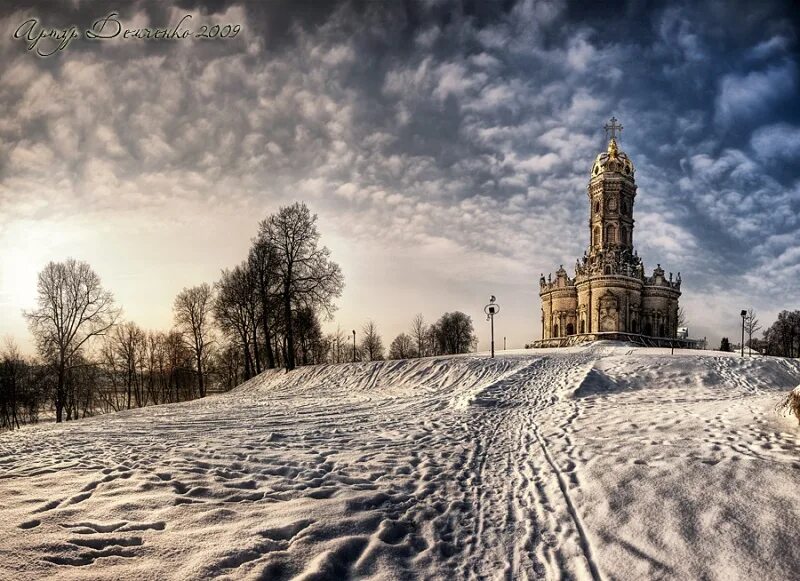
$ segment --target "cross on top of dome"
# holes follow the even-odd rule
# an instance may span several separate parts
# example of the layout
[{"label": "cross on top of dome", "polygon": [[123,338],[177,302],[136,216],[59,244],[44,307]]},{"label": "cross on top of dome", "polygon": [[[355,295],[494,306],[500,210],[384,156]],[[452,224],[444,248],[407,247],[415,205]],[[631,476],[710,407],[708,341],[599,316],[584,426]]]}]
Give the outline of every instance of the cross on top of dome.
[{"label": "cross on top of dome", "polygon": [[610,137],[613,141],[617,136],[617,132],[621,132],[624,127],[617,123],[618,120],[613,116],[610,120],[610,124],[606,124],[604,127],[607,137],[610,131]]},{"label": "cross on top of dome", "polygon": [[598,154],[592,167],[591,175],[598,178],[603,174],[607,172],[614,172],[621,173],[633,179],[634,172],[634,168],[632,163],[627,154],[619,150],[617,142],[623,127],[618,121],[616,117],[611,117],[608,123],[604,125],[606,135],[610,137],[606,150]]}]

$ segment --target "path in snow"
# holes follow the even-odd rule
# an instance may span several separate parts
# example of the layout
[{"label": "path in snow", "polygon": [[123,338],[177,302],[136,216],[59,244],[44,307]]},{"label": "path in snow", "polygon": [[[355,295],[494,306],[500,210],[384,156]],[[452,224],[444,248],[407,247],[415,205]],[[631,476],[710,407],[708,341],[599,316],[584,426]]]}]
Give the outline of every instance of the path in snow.
[{"label": "path in snow", "polygon": [[465,357],[304,368],[291,373],[266,373],[226,395],[188,403],[135,410],[60,426],[40,426],[0,436],[0,578],[194,578],[333,579],[342,577],[492,579],[790,578],[800,566],[800,555],[792,548],[800,522],[797,494],[800,477],[800,435],[793,419],[777,417],[772,410],[785,391],[800,382],[800,364],[783,360],[688,353],[672,356],[666,351],[598,344],[589,347],[530,352],[496,358]]}]

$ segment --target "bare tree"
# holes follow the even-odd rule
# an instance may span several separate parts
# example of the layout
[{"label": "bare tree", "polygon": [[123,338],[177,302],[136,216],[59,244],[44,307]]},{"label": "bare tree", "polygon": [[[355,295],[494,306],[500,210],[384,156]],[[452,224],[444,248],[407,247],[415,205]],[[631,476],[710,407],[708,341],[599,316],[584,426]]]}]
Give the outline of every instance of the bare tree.
[{"label": "bare tree", "polygon": [[401,333],[391,342],[389,353],[389,359],[406,359],[414,356],[415,354],[414,344],[410,336],[405,333]]},{"label": "bare tree", "polygon": [[[125,407],[124,392],[120,387],[120,379],[122,376],[122,372],[120,368],[116,347],[112,338],[107,336],[105,341],[101,345],[99,354],[102,365],[102,369],[105,376],[104,386],[100,389],[98,395],[103,408],[103,413],[116,412]],[[122,400],[119,399],[123,396]]]},{"label": "bare tree", "polygon": [[230,338],[239,342],[244,360],[244,374],[245,380],[251,378],[259,371],[256,364],[255,345],[255,336],[258,326],[257,314],[254,307],[258,297],[254,283],[255,279],[248,272],[248,263],[244,263],[229,270],[223,270],[221,278],[217,285],[217,294],[213,307],[216,320],[223,331]]},{"label": "bare tree", "polygon": [[361,350],[367,361],[383,360],[384,356],[384,348],[383,343],[376,326],[374,322],[370,320],[362,328],[363,336],[361,342]]},{"label": "bare tree", "polygon": [[439,352],[443,354],[456,354],[469,352],[477,343],[477,338],[474,333],[474,328],[471,318],[463,312],[456,311],[451,313],[445,313],[437,322],[434,326],[436,340]]},{"label": "bare tree", "polygon": [[330,352],[328,360],[332,363],[341,363],[348,360],[347,351],[347,339],[341,327],[337,326],[336,332],[328,334],[326,338]]},{"label": "bare tree", "polygon": [[120,312],[114,305],[113,295],[102,287],[100,279],[87,263],[70,259],[60,263],[51,262],[39,273],[37,287],[37,309],[24,313],[30,329],[36,340],[38,351],[44,359],[53,363],[57,378],[54,399],[57,422],[61,422],[67,401],[66,382],[70,366],[83,347],[94,337],[103,335],[115,324]]},{"label": "bare tree", "polygon": [[166,334],[164,341],[167,382],[167,401],[175,402],[188,399],[193,397],[192,389],[194,377],[193,356],[185,342],[182,334],[178,329],[173,329]]},{"label": "bare tree", "polygon": [[334,309],[333,300],[342,294],[343,280],[340,267],[330,259],[329,248],[319,246],[319,234],[316,224],[317,217],[311,213],[305,204],[297,203],[280,209],[278,213],[269,218],[265,236],[276,252],[276,266],[280,280],[280,292],[285,328],[284,332],[286,360],[286,368],[290,370],[296,368],[295,341],[293,327],[293,310],[301,306],[308,307],[315,311],[321,310],[329,317]]},{"label": "bare tree", "polygon": [[123,373],[126,398],[126,408],[131,409],[133,402],[137,408],[145,405],[142,396],[140,368],[142,362],[142,351],[144,347],[144,333],[141,328],[132,321],[128,321],[116,327],[110,338],[121,369]]},{"label": "bare tree", "polygon": [[428,333],[428,328],[425,322],[423,315],[420,313],[416,315],[412,321],[411,332],[411,337],[416,343],[417,348],[416,352],[418,357],[422,357],[425,353],[424,347]]},{"label": "bare tree", "polygon": [[318,318],[313,310],[307,307],[301,307],[294,312],[294,318],[292,325],[295,331],[296,343],[298,350],[297,356],[299,356],[302,365],[307,365],[311,363],[319,363],[323,336],[321,326]]},{"label": "bare tree", "polygon": [[98,394],[99,376],[97,362],[92,359],[85,357],[81,352],[76,358],[68,373],[68,390],[67,419],[76,419],[93,415],[97,412]]},{"label": "bare tree", "polygon": [[779,313],[777,320],[764,331],[764,341],[768,354],[786,357],[795,357],[797,353],[800,356],[800,311],[790,311],[784,310]]},{"label": "bare tree", "polygon": [[680,306],[677,312],[677,328],[687,327],[688,323],[688,319],[685,311],[683,306]]},{"label": "bare tree", "polygon": [[274,313],[280,306],[278,293],[279,287],[278,255],[271,241],[273,237],[270,220],[266,219],[259,224],[259,233],[250,250],[248,261],[249,270],[254,278],[259,305],[259,316],[262,335],[263,334],[267,368],[272,370],[277,365],[272,343],[274,336]]},{"label": "bare tree", "polygon": [[20,355],[19,348],[12,338],[7,337],[4,342],[3,350],[0,354],[0,428],[19,428],[20,424],[18,416],[22,372],[25,364]]},{"label": "bare tree", "polygon": [[744,323],[746,332],[748,336],[748,354],[752,356],[752,350],[753,334],[762,328],[757,317],[757,315],[753,308],[749,308]]},{"label": "bare tree", "polygon": [[147,372],[147,396],[153,404],[158,404],[162,401],[161,396],[163,392],[165,360],[164,334],[156,331],[150,331],[145,334],[144,341],[144,362]]},{"label": "bare tree", "polygon": [[229,341],[222,344],[220,349],[217,350],[214,364],[216,372],[220,379],[220,383],[223,390],[227,391],[237,386],[242,380],[246,380],[243,374],[243,359],[241,346],[235,341]]},{"label": "bare tree", "polygon": [[428,326],[423,345],[426,355],[439,355],[443,353],[440,348],[437,338],[439,329],[436,323]]},{"label": "bare tree", "polygon": [[194,356],[198,383],[199,397],[206,397],[206,386],[204,378],[204,364],[211,341],[212,325],[211,311],[213,303],[213,289],[206,283],[197,286],[183,289],[177,296],[174,303],[174,313],[176,325],[191,340]]}]

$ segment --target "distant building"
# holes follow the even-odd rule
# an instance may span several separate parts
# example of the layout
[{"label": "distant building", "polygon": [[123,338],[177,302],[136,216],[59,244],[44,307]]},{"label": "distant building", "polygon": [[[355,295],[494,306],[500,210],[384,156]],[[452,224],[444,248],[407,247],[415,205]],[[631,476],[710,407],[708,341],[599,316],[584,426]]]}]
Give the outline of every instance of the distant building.
[{"label": "distant building", "polygon": [[622,129],[613,117],[605,129],[611,133],[606,152],[599,153],[592,166],[588,188],[589,210],[589,246],[583,257],[576,262],[574,278],[561,265],[554,277],[542,275],[540,281],[542,340],[597,333],[627,333],[658,338],[678,338],[678,300],[681,294],[681,276],[666,275],[659,263],[651,276],[645,276],[645,268],[634,247],[633,241],[634,227],[633,209],[637,190],[634,165],[627,155],[618,148],[616,133]]}]

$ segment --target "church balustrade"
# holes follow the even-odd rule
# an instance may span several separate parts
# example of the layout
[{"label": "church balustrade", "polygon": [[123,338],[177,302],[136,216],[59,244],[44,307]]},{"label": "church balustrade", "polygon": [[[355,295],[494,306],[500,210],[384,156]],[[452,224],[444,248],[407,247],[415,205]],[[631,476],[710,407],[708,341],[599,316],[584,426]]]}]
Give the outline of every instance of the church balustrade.
[{"label": "church balustrade", "polygon": [[594,332],[592,333],[579,333],[574,335],[557,337],[535,341],[525,345],[525,349],[536,348],[554,348],[571,346],[587,342],[603,340],[627,342],[645,347],[669,347],[679,349],[703,349],[703,340],[682,339],[667,337],[656,337],[633,333],[617,332]]}]

